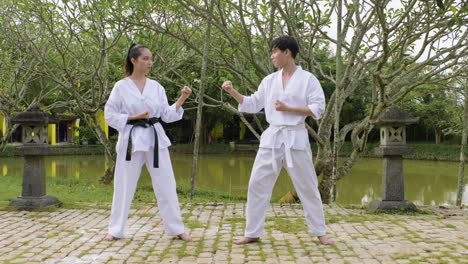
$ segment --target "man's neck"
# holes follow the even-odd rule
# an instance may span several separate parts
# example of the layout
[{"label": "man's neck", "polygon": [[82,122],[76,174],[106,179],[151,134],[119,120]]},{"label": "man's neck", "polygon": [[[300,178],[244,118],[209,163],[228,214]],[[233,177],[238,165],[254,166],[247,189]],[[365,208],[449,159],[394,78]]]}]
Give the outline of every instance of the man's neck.
[{"label": "man's neck", "polygon": [[293,61],[289,63],[283,67],[283,76],[290,76],[294,73],[297,68],[297,66],[296,66],[294,61]]}]

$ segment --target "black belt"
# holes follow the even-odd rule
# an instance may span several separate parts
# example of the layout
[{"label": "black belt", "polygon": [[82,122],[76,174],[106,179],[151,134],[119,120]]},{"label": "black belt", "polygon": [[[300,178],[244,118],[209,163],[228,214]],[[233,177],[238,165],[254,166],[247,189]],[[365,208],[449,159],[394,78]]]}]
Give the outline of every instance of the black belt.
[{"label": "black belt", "polygon": [[156,129],[153,125],[159,122],[159,118],[155,117],[152,118],[148,119],[143,119],[129,120],[128,119],[127,124],[132,125],[132,127],[129,133],[129,137],[126,155],[126,160],[129,161],[131,160],[132,147],[132,130],[136,127],[145,127],[143,128],[153,127],[154,131],[154,150],[153,167],[155,168],[159,168],[158,164],[159,162],[159,154],[158,138]]}]

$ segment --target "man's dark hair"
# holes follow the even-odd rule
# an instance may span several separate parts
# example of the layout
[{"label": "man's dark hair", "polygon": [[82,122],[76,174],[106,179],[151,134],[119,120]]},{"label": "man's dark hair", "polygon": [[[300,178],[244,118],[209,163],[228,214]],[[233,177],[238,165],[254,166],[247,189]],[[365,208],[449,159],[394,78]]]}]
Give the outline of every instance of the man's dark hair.
[{"label": "man's dark hair", "polygon": [[270,50],[277,48],[283,51],[287,49],[289,49],[293,58],[296,58],[297,53],[299,52],[299,48],[297,43],[295,39],[293,37],[287,36],[282,36],[277,38],[272,41],[270,46]]}]

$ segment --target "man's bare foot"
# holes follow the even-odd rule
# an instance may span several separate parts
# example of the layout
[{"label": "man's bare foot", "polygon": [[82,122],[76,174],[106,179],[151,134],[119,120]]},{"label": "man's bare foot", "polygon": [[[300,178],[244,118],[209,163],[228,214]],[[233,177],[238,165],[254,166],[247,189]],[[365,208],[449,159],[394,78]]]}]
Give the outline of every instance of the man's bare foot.
[{"label": "man's bare foot", "polygon": [[328,238],[324,235],[325,236],[318,236],[318,238],[321,244],[324,245],[332,245],[334,242]]},{"label": "man's bare foot", "polygon": [[249,237],[244,237],[234,242],[236,245],[240,245],[250,243],[259,241],[260,238],[258,237],[253,238]]},{"label": "man's bare foot", "polygon": [[104,239],[106,241],[112,241],[120,239],[120,238],[112,236],[113,235],[107,234]]},{"label": "man's bare foot", "polygon": [[187,233],[184,233],[177,235],[178,238],[186,242],[188,242],[192,241],[192,238]]}]

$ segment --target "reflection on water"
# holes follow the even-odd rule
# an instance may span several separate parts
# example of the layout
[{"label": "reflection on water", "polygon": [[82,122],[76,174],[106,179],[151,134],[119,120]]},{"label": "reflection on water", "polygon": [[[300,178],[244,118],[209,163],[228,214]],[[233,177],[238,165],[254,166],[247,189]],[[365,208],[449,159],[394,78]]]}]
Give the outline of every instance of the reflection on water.
[{"label": "reflection on water", "polygon": [[[458,163],[452,162],[418,161],[404,160],[405,194],[407,199],[417,204],[433,205],[444,204],[455,204],[458,167]],[[246,196],[248,183],[253,162],[255,155],[204,155],[200,157],[199,175],[196,181],[199,186],[205,186],[215,190],[223,191],[231,195],[239,195]],[[366,204],[381,195],[381,183],[382,163],[381,159],[360,159],[349,174],[339,182],[337,192],[337,201],[342,204]],[[50,156],[45,159],[46,177],[82,178],[98,180],[104,171],[104,156]],[[177,182],[190,182],[192,154],[171,153],[172,162]],[[23,158],[17,157],[15,158],[0,158],[1,176],[14,175],[21,178],[23,171]],[[291,181],[283,168],[274,189],[273,197],[278,198],[293,188]],[[151,184],[148,172],[144,170],[139,184]],[[464,203],[468,205],[468,185],[464,197]]]}]

